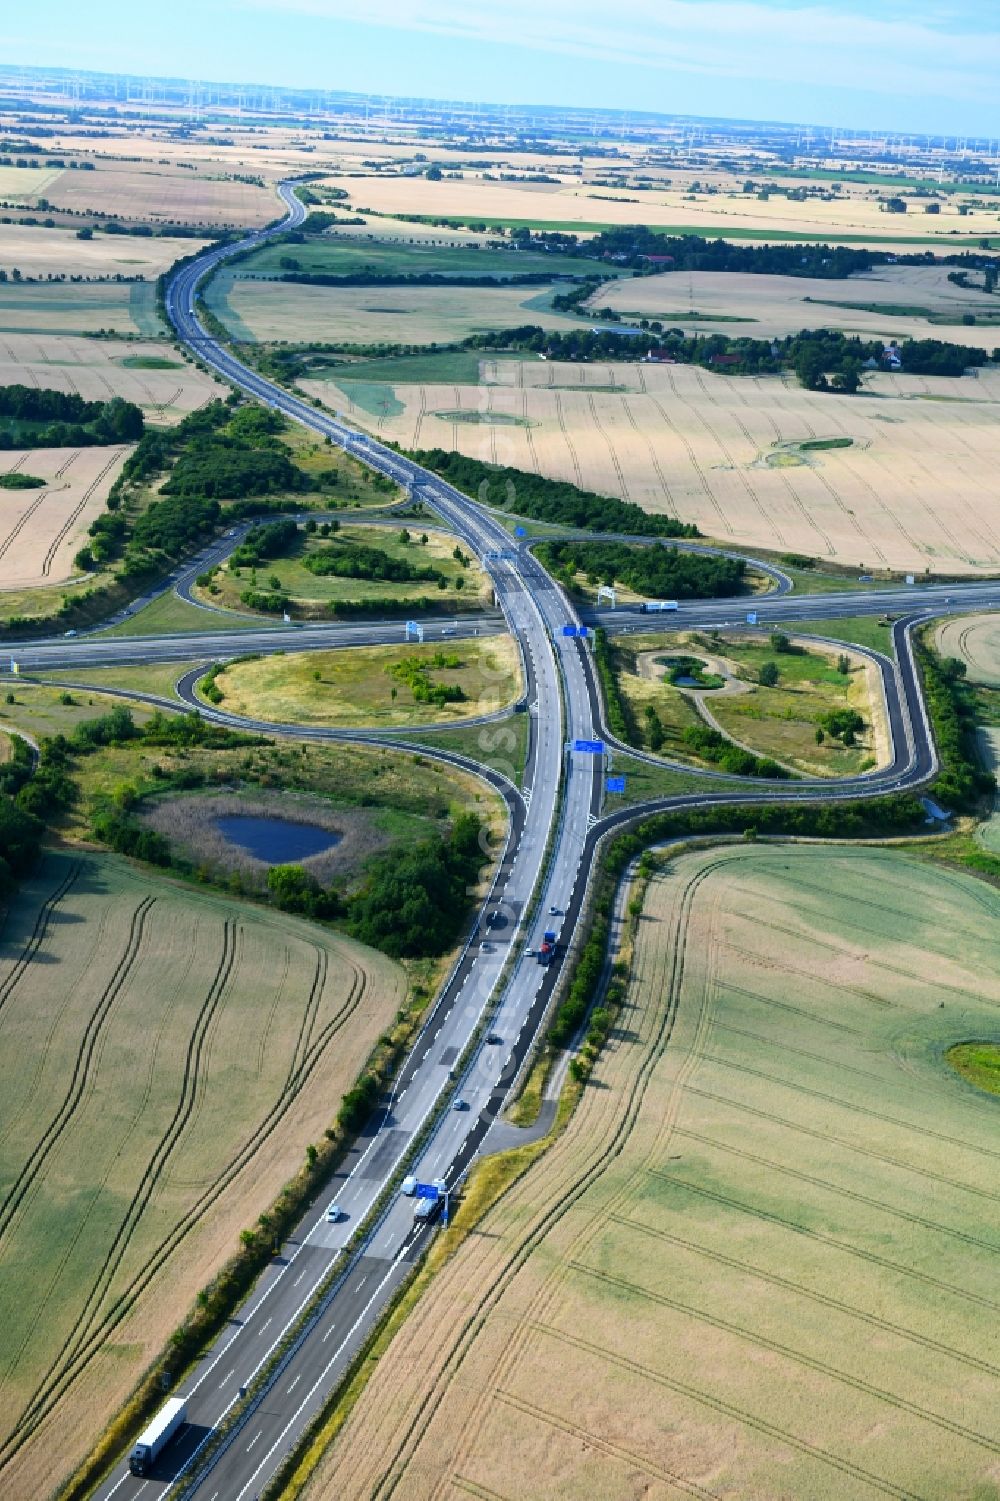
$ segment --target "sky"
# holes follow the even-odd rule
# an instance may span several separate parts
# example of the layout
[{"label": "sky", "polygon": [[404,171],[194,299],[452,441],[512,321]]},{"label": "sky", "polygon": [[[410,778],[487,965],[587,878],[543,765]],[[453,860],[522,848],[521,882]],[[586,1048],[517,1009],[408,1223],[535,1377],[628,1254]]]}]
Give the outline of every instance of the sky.
[{"label": "sky", "polygon": [[0,16],[0,59],[8,63],[347,90],[380,94],[760,119],[949,135],[1000,135],[1000,4],[995,0],[673,0],[632,0],[616,7],[605,0],[226,0],[88,0],[38,0],[34,5],[5,5]]}]

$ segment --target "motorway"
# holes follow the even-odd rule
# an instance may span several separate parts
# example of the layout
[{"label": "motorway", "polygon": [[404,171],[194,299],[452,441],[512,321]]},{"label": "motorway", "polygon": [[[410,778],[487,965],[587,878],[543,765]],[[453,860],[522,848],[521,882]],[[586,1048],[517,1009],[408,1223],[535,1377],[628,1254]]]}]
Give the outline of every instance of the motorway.
[{"label": "motorway", "polygon": [[[240,246],[214,250],[177,273],[168,288],[167,308],[178,333],[205,363],[254,396],[325,436],[403,485],[437,512],[483,560],[493,576],[500,614],[476,620],[476,630],[509,629],[521,644],[531,736],[522,797],[510,794],[511,823],[490,896],[377,1122],[358,1142],[327,1194],[342,1212],[335,1224],[325,1217],[326,1198],[303,1220],[216,1343],[178,1388],[188,1400],[190,1426],[151,1478],[135,1479],[121,1463],[95,1493],[104,1501],[196,1496],[201,1501],[247,1501],[261,1492],[336,1383],[435,1231],[414,1223],[412,1201],[383,1191],[403,1169],[456,1186],[501,1108],[542,1022],[558,973],[528,956],[550,923],[568,940],[581,909],[598,840],[605,830],[636,818],[636,809],[601,819],[602,758],[566,749],[575,740],[606,739],[601,703],[587,646],[563,631],[580,623],[572,605],[527,548],[518,548],[496,518],[438,478],[247,370],[204,332],[196,317],[196,284],[208,268]],[[735,623],[755,608],[763,625],[849,613],[907,612],[891,629],[898,660],[882,665],[896,751],[892,768],[838,784],[804,782],[714,790],[662,801],[658,807],[758,800],[765,795],[791,800],[865,795],[926,780],[937,767],[912,655],[911,626],[926,614],[993,603],[994,586],[951,586],[939,600],[931,589],[793,598],[781,592],[742,603],[699,602],[669,616],[670,627]],[[15,656],[24,667],[60,669],[120,662],[209,660],[238,651],[284,650],[299,649],[401,638],[399,623],[274,629],[159,638],[103,638],[97,635],[18,647]],[[601,617],[612,631],[663,629],[666,620],[622,610]],[[286,183],[280,190],[290,213],[282,228],[302,221],[304,210]],[[380,1212],[360,1245],[347,1248],[358,1227],[378,1204]],[[301,1331],[297,1323],[324,1284],[329,1288]],[[456,622],[427,622],[428,636]],[[224,1442],[212,1440],[228,1417]]]}]

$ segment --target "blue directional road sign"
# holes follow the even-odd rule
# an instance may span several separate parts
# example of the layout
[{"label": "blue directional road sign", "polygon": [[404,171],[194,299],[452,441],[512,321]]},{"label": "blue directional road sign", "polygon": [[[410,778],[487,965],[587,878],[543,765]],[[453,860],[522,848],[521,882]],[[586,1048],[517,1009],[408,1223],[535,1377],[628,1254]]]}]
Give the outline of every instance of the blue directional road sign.
[{"label": "blue directional road sign", "polygon": [[626,780],[624,776],[611,776],[606,779],[606,790],[610,793],[624,793],[626,784]]},{"label": "blue directional road sign", "polygon": [[746,624],[755,625],[758,623],[758,614],[755,610],[747,613],[746,618]]},{"label": "blue directional road sign", "polygon": [[576,633],[576,627],[570,624],[562,626],[562,635],[565,637],[575,637]]},{"label": "blue directional road sign", "polygon": [[526,535],[526,528],[519,526],[514,527],[514,535],[518,537],[522,537]]},{"label": "blue directional road sign", "polygon": [[417,1181],[414,1191],[414,1196],[418,1199],[423,1199],[438,1200],[442,1195],[438,1187],[433,1184],[424,1183]]},{"label": "blue directional road sign", "polygon": [[582,624],[578,629],[577,633],[579,637],[584,638],[588,636],[588,628]]},{"label": "blue directional road sign", "polygon": [[597,755],[603,754],[604,750],[604,743],[599,740],[578,739],[573,740],[573,750]]}]

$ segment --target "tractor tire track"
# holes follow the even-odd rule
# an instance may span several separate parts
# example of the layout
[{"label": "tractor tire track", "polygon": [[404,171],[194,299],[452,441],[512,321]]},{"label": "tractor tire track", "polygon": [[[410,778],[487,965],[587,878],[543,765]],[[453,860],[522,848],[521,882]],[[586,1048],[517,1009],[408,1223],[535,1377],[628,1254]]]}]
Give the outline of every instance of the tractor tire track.
[{"label": "tractor tire track", "polygon": [[619,1291],[676,1312],[719,1331],[741,1339],[760,1350],[766,1351],[844,1385],[861,1394],[994,1453],[1000,1454],[1000,1439],[990,1437],[830,1364],[719,1315],[667,1295],[647,1289],[624,1278],[573,1261],[569,1264],[574,1270]]},{"label": "tractor tire track", "polygon": [[[1000,1310],[1000,1303],[942,1280],[849,1245],[845,1242],[772,1214],[691,1184],[670,1174],[658,1173],[668,1183],[678,1184],[692,1192],[706,1195],[750,1215],[772,1221],[801,1234],[892,1271],[994,1310]],[[983,1197],[996,1200],[1000,1197],[986,1190],[970,1189],[964,1184],[869,1148],[859,1146],[829,1133],[820,1132],[739,1101],[713,1092],[692,1087],[690,1093],[719,1105],[768,1121],[784,1129],[832,1144],[865,1157],[951,1187],[966,1190]]]},{"label": "tractor tire track", "polygon": [[569,453],[576,478],[575,482],[579,487],[583,488],[583,476],[576,450],[569,433],[564,414],[561,394],[557,391],[555,395],[555,401],[557,420]]},{"label": "tractor tire track", "polygon": [[72,889],[81,874],[83,866],[81,861],[75,861],[49,897],[45,899],[37,914],[33,928],[20,955],[0,984],[0,1011],[31,964],[45,939],[52,916],[57,906]]},{"label": "tractor tire track", "polygon": [[42,575],[48,577],[58,549],[100,484],[124,453],[125,449],[119,449],[112,456],[86,490],[82,498],[64,522],[60,529],[52,540],[43,560],[41,571]]},{"label": "tractor tire track", "polygon": [[704,471],[696,456],[692,445],[689,439],[674,422],[661,402],[653,393],[646,388],[644,374],[640,372],[643,388],[664,424],[680,443],[687,453],[689,463],[698,480],[704,498],[715,514],[721,530],[732,536],[734,529],[708,482]]},{"label": "tractor tire track", "polygon": [[641,1221],[612,1216],[615,1222],[625,1228],[676,1247],[708,1261],[749,1276],[861,1322],[868,1326],[955,1360],[961,1364],[987,1375],[1000,1376],[1000,1368],[945,1343],[847,1303],[829,1294],[801,1284],[770,1268],[761,1267],[752,1262],[712,1247],[707,1247],[669,1231],[647,1225]]},{"label": "tractor tire track", "polygon": [[679,511],[661,466],[650,437],[644,430],[639,428],[634,414],[626,397],[622,397],[622,408],[637,438],[644,442],[654,471],[667,504],[667,513],[679,518]]},{"label": "tractor tire track", "polygon": [[39,1176],[48,1158],[72,1119],[92,1081],[95,1058],[105,1025],[111,1014],[116,1001],[128,982],[141,950],[147,916],[156,899],[147,896],[132,912],[125,948],[113,974],[98,999],[85,1026],[64,1097],[40,1137],[29,1151],[20,1171],[0,1204],[0,1244],[9,1229],[19,1207]]},{"label": "tractor tire track", "polygon": [[499,1401],[521,1413],[570,1436],[587,1449],[593,1448],[650,1477],[676,1487],[686,1494],[704,1501],[721,1501],[717,1493],[709,1491],[654,1462],[650,1458],[570,1421],[506,1390],[498,1390],[496,1394]]},{"label": "tractor tire track", "polygon": [[589,394],[587,399],[595,429],[599,432],[607,447],[612,464],[617,477],[622,497],[627,501],[631,501],[631,496],[626,478],[612,440],[601,421],[593,395]]},{"label": "tractor tire track", "polygon": [[658,1372],[624,1356],[617,1356],[580,1337],[547,1325],[541,1325],[540,1331],[580,1351],[596,1356],[619,1368],[731,1419],[863,1483],[898,1501],[927,1501],[927,1499],[865,1469],[846,1458],[815,1444],[713,1394]]},{"label": "tractor tire track", "polygon": [[[721,1142],[692,1130],[678,1129],[678,1135],[697,1141],[701,1144],[819,1188],[876,1209],[888,1215],[950,1237],[994,1255],[1000,1255],[1000,1245],[977,1236],[861,1193],[744,1149]],[[1000,1377],[1000,1366],[995,1372]]]},{"label": "tractor tire track", "polygon": [[[904,1130],[916,1136],[944,1143],[981,1156],[1000,1158],[1000,1150],[969,1142],[855,1103],[754,1067],[715,1055],[705,1054],[706,1060],[722,1068],[727,1068],[830,1104],[839,1109]],[[987,1192],[969,1187],[969,1191]],[[1000,1195],[990,1195],[1000,1201]]]}]

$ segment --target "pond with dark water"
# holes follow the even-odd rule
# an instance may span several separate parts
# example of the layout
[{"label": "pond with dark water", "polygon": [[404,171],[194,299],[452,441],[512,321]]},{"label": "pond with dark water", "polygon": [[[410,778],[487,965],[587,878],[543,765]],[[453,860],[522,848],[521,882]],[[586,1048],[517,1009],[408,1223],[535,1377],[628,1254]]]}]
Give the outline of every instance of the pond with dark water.
[{"label": "pond with dark water", "polygon": [[342,837],[339,833],[315,825],[278,818],[235,814],[219,816],[214,821],[216,829],[229,842],[238,846],[257,859],[272,865],[295,863],[327,851],[339,843]]}]

